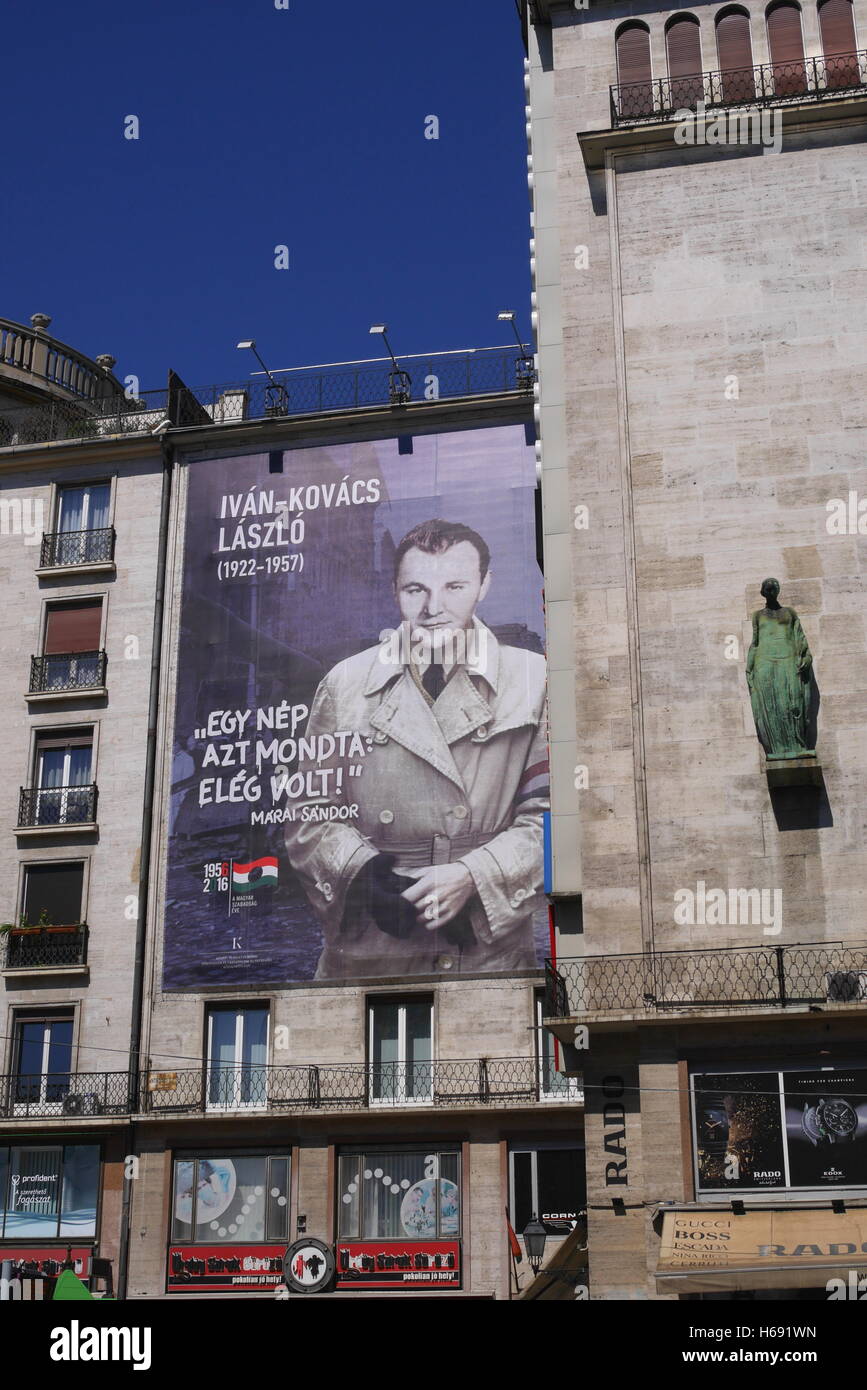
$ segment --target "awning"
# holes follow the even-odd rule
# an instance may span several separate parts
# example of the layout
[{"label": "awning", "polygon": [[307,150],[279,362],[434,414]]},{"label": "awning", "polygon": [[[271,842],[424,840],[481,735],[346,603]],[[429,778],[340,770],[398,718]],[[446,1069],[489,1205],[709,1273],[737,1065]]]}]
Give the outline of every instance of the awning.
[{"label": "awning", "polygon": [[575,1301],[577,1285],[587,1281],[587,1267],[586,1223],[582,1221],[577,1223],[570,1234],[562,1242],[549,1247],[550,1254],[546,1264],[523,1292],[517,1295],[519,1299],[529,1301]]},{"label": "awning", "polygon": [[664,1212],[660,1256],[656,1274],[658,1292],[667,1294],[820,1287],[836,1276],[846,1280],[850,1271],[867,1272],[867,1209],[850,1208],[837,1214],[825,1207],[749,1210],[739,1216],[726,1209],[681,1210]]}]

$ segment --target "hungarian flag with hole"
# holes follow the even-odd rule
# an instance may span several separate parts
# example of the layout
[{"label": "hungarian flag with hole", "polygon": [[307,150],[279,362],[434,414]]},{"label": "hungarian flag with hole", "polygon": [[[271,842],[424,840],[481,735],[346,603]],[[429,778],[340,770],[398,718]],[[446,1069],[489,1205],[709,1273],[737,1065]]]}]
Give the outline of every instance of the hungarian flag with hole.
[{"label": "hungarian flag with hole", "polygon": [[278,861],[276,857],[264,857],[246,864],[232,862],[232,892],[237,893],[254,892],[264,887],[276,887],[278,880]]}]

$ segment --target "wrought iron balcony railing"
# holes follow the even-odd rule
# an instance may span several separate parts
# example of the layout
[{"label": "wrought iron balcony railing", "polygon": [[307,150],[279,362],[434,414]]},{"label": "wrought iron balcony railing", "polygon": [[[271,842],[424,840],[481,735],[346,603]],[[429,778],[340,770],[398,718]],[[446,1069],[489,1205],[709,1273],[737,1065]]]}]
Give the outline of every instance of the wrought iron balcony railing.
[{"label": "wrought iron balcony railing", "polygon": [[115,532],[113,527],[88,530],[50,533],[43,534],[40,557],[40,568],[92,565],[111,562],[114,558]]},{"label": "wrought iron balcony railing", "polygon": [[[94,438],[128,435],[147,436],[166,420],[178,428],[278,418],[391,404],[506,393],[532,396],[536,376],[533,358],[516,346],[499,348],[401,358],[401,371],[397,374],[386,364],[344,364],[327,370],[306,368],[276,372],[276,387],[264,378],[192,389],[178,382],[173,388],[144,392],[134,399],[115,394],[81,408],[74,402],[57,400],[38,405],[0,406],[0,448],[63,439]],[[42,559],[42,565],[81,563],[75,560]]]},{"label": "wrought iron balcony railing", "polygon": [[136,1109],[136,1088],[129,1072],[66,1073],[20,1074],[0,1076],[0,1116],[7,1118],[57,1118],[73,1120],[93,1116],[132,1114]]},{"label": "wrought iron balcony railing", "polygon": [[31,657],[29,694],[74,693],[103,688],[105,686],[107,657],[105,650],[66,654],[54,654]]},{"label": "wrought iron balcony railing", "polygon": [[628,955],[586,957],[546,961],[546,1018],[561,1018],[603,1012],[632,1012],[690,1008],[723,1008],[746,1005],[776,1007],[799,1004],[867,1004],[867,944],[836,943],[701,950],[687,950]]},{"label": "wrought iron balcony railing", "polygon": [[212,1067],[173,1071],[151,1071],[144,1076],[142,1109],[149,1112],[202,1113],[218,1111],[338,1111],[421,1106],[444,1107],[516,1107],[559,1098],[580,1102],[580,1094],[572,1089],[562,1090],[533,1057],[372,1065],[348,1063],[315,1065]]},{"label": "wrought iron balcony railing", "polygon": [[5,969],[32,969],[36,970],[85,965],[87,955],[87,924],[81,924],[75,927],[52,928],[36,927],[11,932],[6,935]]},{"label": "wrought iron balcony railing", "polygon": [[74,1118],[116,1114],[202,1115],[218,1113],[296,1113],[354,1111],[416,1107],[469,1108],[525,1107],[554,1099],[579,1106],[583,1098],[577,1079],[561,1077],[532,1057],[367,1065],[362,1063],[273,1066],[219,1066],[177,1070],[148,1070],[137,1076],[127,1072],[0,1076],[0,1118]]},{"label": "wrought iron balcony railing", "polygon": [[617,126],[633,123],[671,120],[678,111],[694,111],[701,100],[706,110],[734,107],[754,107],[819,101],[847,94],[867,92],[867,49],[857,52],[775,63],[742,69],[699,73],[692,76],[655,79],[643,82],[615,85],[610,88],[612,125]]},{"label": "wrought iron balcony railing", "polygon": [[81,824],[90,824],[96,822],[97,784],[51,787],[20,788],[18,829],[43,826],[55,826]]}]

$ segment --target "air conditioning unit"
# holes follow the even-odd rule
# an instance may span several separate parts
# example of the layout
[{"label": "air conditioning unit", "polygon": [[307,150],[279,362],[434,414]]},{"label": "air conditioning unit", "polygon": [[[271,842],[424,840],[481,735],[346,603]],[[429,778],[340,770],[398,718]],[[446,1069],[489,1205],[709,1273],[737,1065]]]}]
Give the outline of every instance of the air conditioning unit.
[{"label": "air conditioning unit", "polygon": [[826,977],[827,985],[827,1002],[858,1002],[867,1000],[867,972],[861,971],[838,971],[828,973]]},{"label": "air conditioning unit", "polygon": [[99,1114],[100,1110],[99,1100],[95,1093],[69,1093],[64,1098],[62,1104],[62,1112],[64,1116],[74,1117]]}]

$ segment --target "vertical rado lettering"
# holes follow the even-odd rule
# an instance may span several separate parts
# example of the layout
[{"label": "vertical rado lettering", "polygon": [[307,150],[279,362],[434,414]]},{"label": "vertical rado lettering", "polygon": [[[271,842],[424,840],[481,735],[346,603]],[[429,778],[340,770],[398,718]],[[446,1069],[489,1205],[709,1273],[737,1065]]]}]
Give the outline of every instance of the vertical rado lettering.
[{"label": "vertical rado lettering", "polygon": [[603,1109],[604,1153],[617,1155],[619,1161],[605,1163],[605,1186],[628,1185],[626,1134],[626,1112],[621,1098],[624,1092],[624,1084],[622,1078],[617,1076],[606,1076],[602,1082],[602,1092],[604,1099]]}]

